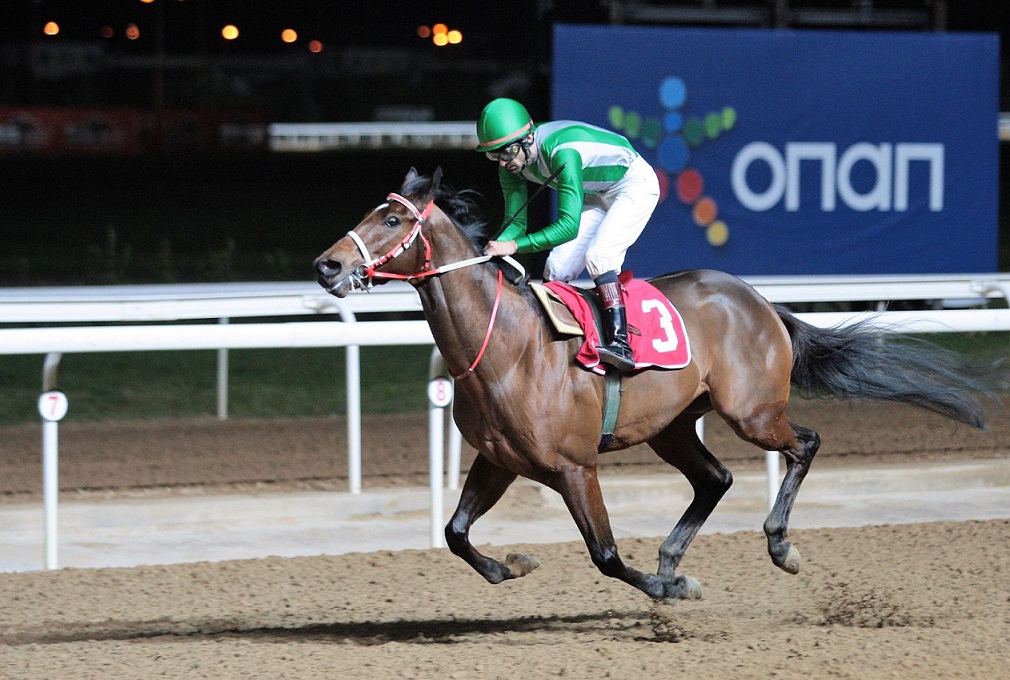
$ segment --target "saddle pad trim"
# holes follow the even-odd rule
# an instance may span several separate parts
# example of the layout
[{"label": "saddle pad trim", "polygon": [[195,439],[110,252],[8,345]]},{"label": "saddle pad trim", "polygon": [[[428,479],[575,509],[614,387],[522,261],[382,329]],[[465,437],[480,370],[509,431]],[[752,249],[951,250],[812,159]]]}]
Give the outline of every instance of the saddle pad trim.
[{"label": "saddle pad trim", "polygon": [[563,300],[557,293],[547,287],[537,283],[530,283],[530,285],[555,328],[558,332],[566,335],[579,336],[584,335],[582,328],[574,320],[570,321],[559,317],[553,305],[556,303],[567,309]]}]

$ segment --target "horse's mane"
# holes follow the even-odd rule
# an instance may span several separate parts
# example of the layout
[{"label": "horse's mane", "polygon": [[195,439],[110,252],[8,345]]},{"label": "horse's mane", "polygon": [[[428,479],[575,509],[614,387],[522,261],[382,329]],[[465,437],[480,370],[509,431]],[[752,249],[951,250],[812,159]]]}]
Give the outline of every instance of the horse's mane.
[{"label": "horse's mane", "polygon": [[[474,189],[457,190],[444,183],[440,183],[436,189],[433,200],[453,222],[467,237],[478,251],[482,251],[492,235],[488,233],[489,224],[480,211],[477,201],[482,195]],[[430,186],[431,178],[420,176],[407,183],[402,190],[407,195],[417,192],[426,192]]]},{"label": "horse's mane", "polygon": [[[472,189],[458,190],[443,182],[439,182],[432,199],[468,239],[474,247],[477,253],[481,253],[488,242],[497,236],[497,232],[483,216],[477,202],[482,194]],[[405,183],[401,190],[404,195],[421,194],[430,192],[432,177],[419,176]],[[516,272],[512,267],[501,267],[500,260],[494,259],[489,264],[503,269],[507,277],[515,276]],[[528,290],[528,280],[514,281],[521,290]]]}]

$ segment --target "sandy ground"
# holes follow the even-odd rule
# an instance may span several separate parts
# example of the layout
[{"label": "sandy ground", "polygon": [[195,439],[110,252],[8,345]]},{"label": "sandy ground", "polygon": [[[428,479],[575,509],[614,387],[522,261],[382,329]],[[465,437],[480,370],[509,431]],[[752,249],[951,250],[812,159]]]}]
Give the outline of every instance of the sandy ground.
[{"label": "sandy ground", "polygon": [[[406,551],[110,569],[0,574],[0,678],[319,678],[692,677],[700,680],[734,678],[1002,678],[1010,662],[1010,521],[996,521],[794,531],[790,535],[805,557],[801,573],[792,577],[771,566],[760,532],[701,535],[686,555],[681,570],[700,579],[706,596],[698,601],[658,605],[625,584],[605,578],[593,567],[581,542],[485,548],[499,559],[512,549],[534,554],[543,566],[526,578],[492,587],[446,550]],[[62,498],[194,493],[249,489],[346,489],[346,431],[341,418],[222,422],[212,420],[93,424],[65,422],[60,429]],[[914,460],[953,461],[1010,456],[1010,423],[1001,412],[988,432],[976,432],[906,408],[798,402],[791,419],[821,432],[824,443],[811,475],[820,467]],[[427,414],[366,417],[362,439],[365,485],[424,485],[427,481]],[[38,501],[40,427],[0,429],[0,503]],[[758,469],[764,456],[711,422],[705,440],[733,470]],[[604,460],[603,474],[645,473],[657,469],[656,458],[644,447]],[[659,538],[620,540],[623,558],[643,569],[654,570]],[[464,448],[464,469],[473,452]]]}]

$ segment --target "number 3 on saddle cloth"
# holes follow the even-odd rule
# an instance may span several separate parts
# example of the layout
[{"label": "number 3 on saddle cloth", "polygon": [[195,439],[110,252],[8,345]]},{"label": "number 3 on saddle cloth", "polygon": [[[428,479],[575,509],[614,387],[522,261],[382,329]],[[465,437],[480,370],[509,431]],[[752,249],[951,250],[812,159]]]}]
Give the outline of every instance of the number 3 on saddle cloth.
[{"label": "number 3 on saddle cloth", "polygon": [[[691,360],[690,344],[681,315],[665,296],[655,287],[646,281],[633,278],[632,272],[622,272],[620,281],[625,290],[625,301],[629,332],[629,340],[636,362],[635,370],[651,368],[678,369],[687,366]],[[596,348],[603,344],[595,320],[595,314],[585,296],[586,291],[566,283],[552,281],[542,285],[554,295],[536,291],[559,331],[583,335],[585,339],[576,357],[577,361],[586,368],[601,375],[606,374],[607,364],[601,364]],[[565,330],[563,319],[560,325],[550,297],[558,299],[568,308],[581,330],[577,332],[572,326]]]}]

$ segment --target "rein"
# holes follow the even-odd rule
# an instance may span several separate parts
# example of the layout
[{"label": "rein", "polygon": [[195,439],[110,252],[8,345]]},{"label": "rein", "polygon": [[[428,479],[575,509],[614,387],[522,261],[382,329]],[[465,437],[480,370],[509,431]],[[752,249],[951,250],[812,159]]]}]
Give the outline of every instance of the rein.
[{"label": "rein", "polygon": [[[422,232],[423,225],[428,221],[434,202],[430,200],[422,212],[410,201],[397,193],[389,193],[386,201],[394,201],[405,206],[415,219],[415,224],[399,243],[383,256],[373,259],[361,237],[353,230],[347,234],[355,244],[365,261],[356,270],[354,276],[354,286],[367,291],[372,287],[372,278],[392,279],[410,281],[443,274],[448,272],[489,261],[493,256],[485,255],[448,264],[435,268],[431,268],[431,244]],[[425,248],[425,261],[418,271],[409,275],[377,271],[378,268],[408,250],[419,236]],[[464,379],[474,372],[485,352],[490,340],[501,298],[503,286],[503,273],[499,268],[497,278],[497,288],[488,326],[482,345],[476,357],[468,369],[457,375],[451,376],[457,380]],[[504,260],[514,267],[525,277],[526,273],[522,265],[509,256],[501,256]]]}]

